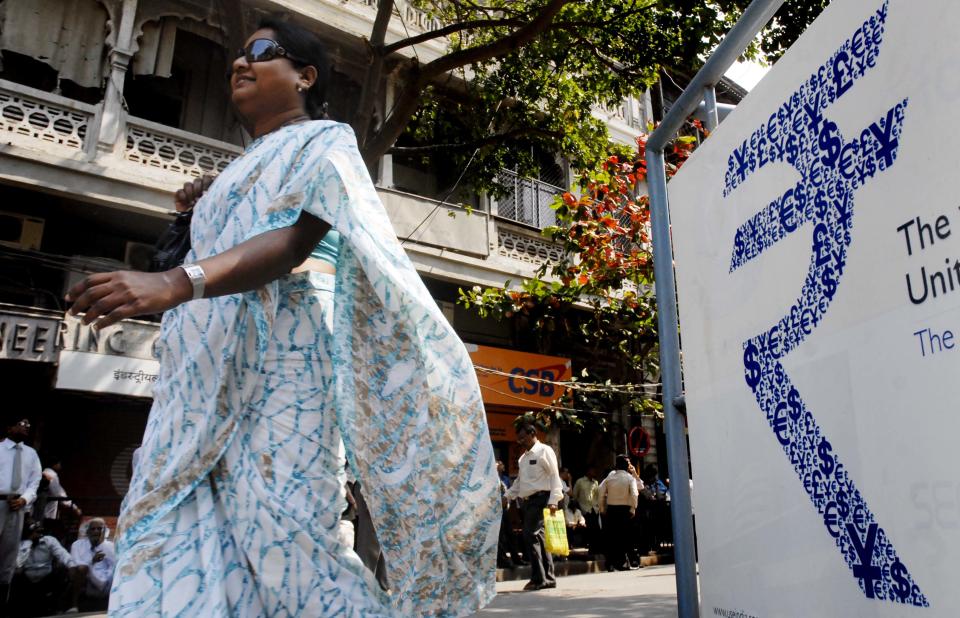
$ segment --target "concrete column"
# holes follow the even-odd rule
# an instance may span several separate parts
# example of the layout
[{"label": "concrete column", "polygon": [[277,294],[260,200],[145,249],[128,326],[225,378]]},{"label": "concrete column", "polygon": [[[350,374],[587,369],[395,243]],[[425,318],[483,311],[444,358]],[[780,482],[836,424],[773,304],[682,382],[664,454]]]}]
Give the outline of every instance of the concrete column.
[{"label": "concrete column", "polygon": [[115,43],[109,54],[110,64],[110,71],[106,86],[97,143],[98,151],[111,152],[117,148],[125,121],[125,112],[123,108],[123,91],[125,76],[134,52],[133,34],[138,0],[123,0],[120,22]]}]

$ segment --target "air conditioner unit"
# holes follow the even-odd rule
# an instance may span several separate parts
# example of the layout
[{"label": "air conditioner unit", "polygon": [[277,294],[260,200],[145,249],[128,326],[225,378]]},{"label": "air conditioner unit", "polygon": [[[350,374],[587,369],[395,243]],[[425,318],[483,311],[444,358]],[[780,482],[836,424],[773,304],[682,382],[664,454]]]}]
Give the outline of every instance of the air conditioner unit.
[{"label": "air conditioner unit", "polygon": [[0,211],[0,245],[23,250],[40,250],[45,220],[20,214]]}]

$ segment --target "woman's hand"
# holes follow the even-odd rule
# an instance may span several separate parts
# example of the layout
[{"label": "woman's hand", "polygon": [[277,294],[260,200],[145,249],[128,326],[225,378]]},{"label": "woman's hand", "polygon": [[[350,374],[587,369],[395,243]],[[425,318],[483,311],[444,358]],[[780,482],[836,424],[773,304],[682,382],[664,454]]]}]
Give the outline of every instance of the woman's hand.
[{"label": "woman's hand", "polygon": [[185,212],[190,210],[194,207],[196,203],[211,185],[216,177],[209,175],[205,175],[192,181],[185,183],[182,188],[175,193],[175,207],[178,212]]},{"label": "woman's hand", "polygon": [[160,313],[192,299],[192,286],[182,269],[176,268],[162,273],[149,273],[129,271],[118,271],[91,275],[71,288],[65,299],[74,303],[69,311],[73,316],[84,312],[83,324],[96,323],[95,328],[104,328],[124,319],[140,315]]}]

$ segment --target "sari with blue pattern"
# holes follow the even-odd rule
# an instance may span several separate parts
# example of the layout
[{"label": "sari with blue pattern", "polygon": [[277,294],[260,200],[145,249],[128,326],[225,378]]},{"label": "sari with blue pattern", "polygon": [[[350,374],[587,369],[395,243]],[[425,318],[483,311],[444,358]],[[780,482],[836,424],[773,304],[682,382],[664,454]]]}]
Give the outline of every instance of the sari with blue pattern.
[{"label": "sari with blue pattern", "polygon": [[[161,370],[141,450],[118,526],[118,561],[110,603],[111,616],[460,616],[476,611],[495,595],[494,563],[500,515],[497,475],[477,381],[469,356],[399,244],[347,126],[326,120],[283,127],[258,139],[220,175],[194,209],[189,262],[215,255],[266,231],[292,225],[304,211],[329,222],[342,238],[335,276],[309,272],[293,274],[246,293],[188,302],[164,315],[159,346]],[[391,591],[383,592],[354,552],[337,537],[338,519],[344,508],[345,460],[362,484],[388,567]]]}]

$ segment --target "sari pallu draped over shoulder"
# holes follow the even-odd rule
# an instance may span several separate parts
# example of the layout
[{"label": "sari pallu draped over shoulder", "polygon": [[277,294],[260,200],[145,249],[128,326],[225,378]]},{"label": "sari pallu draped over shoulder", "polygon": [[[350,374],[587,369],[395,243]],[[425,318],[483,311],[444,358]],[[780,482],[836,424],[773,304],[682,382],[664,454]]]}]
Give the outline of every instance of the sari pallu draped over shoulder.
[{"label": "sari pallu draped over shoulder", "polygon": [[[294,224],[303,211],[329,222],[341,235],[334,299],[333,356],[336,418],[352,470],[361,481],[386,560],[396,615],[455,616],[473,612],[495,596],[495,554],[501,514],[492,448],[476,376],[466,349],[440,311],[400,245],[361,158],[351,128],[336,122],[316,121],[282,128],[255,141],[232,166],[244,181],[231,185],[215,182],[194,212],[190,261],[214,255],[263,232]],[[248,377],[259,369],[277,310],[278,284],[274,282],[249,293],[187,303],[165,315],[160,341],[162,367],[146,435],[118,528],[119,549],[143,553],[126,557],[124,569],[136,569],[139,561],[149,560],[150,544],[134,546],[158,518],[176,506],[211,471],[235,436],[238,419],[256,393]]]}]

